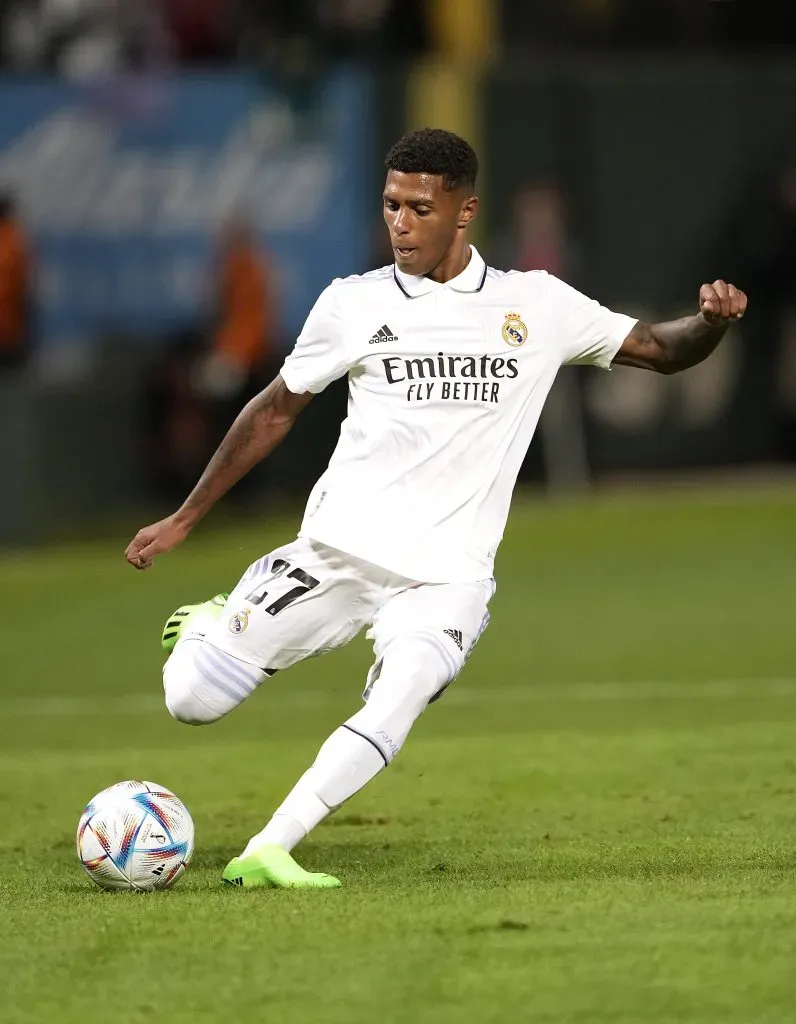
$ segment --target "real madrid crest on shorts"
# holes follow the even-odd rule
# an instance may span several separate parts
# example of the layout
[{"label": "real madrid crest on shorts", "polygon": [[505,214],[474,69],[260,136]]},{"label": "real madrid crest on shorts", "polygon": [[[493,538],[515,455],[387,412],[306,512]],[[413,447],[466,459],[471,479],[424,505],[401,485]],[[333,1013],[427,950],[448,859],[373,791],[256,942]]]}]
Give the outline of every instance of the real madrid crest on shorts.
[{"label": "real madrid crest on shorts", "polygon": [[247,629],[250,610],[245,610],[235,614],[230,618],[228,627],[231,633],[235,634],[239,634],[243,632]]},{"label": "real madrid crest on shorts", "polygon": [[527,339],[528,329],[521,319],[520,314],[512,312],[506,313],[506,318],[502,327],[502,336],[504,341],[512,347],[518,347],[524,344]]}]

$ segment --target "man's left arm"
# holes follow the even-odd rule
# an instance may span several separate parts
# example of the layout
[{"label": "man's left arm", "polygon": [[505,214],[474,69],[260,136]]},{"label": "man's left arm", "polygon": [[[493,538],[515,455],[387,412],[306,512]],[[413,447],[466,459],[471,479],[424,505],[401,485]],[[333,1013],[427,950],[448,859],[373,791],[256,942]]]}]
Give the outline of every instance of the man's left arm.
[{"label": "man's left arm", "polygon": [[666,374],[671,374],[684,370],[701,362],[711,354],[730,325],[742,318],[747,306],[747,295],[733,285],[719,279],[710,284],[703,284],[699,293],[700,313],[673,321],[654,324],[638,321],[623,342],[612,363],[647,369]]}]

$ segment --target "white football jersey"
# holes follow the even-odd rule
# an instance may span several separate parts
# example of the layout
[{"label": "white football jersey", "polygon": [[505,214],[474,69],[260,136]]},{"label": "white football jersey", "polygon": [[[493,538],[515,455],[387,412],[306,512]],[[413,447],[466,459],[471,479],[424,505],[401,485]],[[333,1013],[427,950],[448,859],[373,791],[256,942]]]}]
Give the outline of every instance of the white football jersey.
[{"label": "white football jersey", "polygon": [[419,582],[467,582],[491,577],[518,472],[560,365],[583,362],[607,368],[636,320],[609,310],[546,272],[504,272],[489,268],[473,246],[470,261],[460,276],[443,284],[405,274],[393,266],[332,282],[320,295],[280,373],[292,393],[320,392],[334,379],[349,374],[348,412],[328,468],[311,491],[299,536],[309,537]]}]

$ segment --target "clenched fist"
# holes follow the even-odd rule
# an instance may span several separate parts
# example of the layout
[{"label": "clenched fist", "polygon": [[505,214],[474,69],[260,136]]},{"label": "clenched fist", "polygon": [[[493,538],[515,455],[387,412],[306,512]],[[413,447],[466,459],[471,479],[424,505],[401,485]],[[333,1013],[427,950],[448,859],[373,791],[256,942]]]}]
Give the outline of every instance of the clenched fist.
[{"label": "clenched fist", "polygon": [[125,553],[128,562],[136,568],[142,570],[150,567],[156,555],[168,552],[177,546],[187,537],[190,530],[190,526],[174,514],[156,523],[141,529],[127,546]]},{"label": "clenched fist", "polygon": [[710,326],[721,326],[740,320],[744,315],[747,305],[747,295],[732,284],[717,278],[712,284],[703,284],[699,291],[700,312]]}]

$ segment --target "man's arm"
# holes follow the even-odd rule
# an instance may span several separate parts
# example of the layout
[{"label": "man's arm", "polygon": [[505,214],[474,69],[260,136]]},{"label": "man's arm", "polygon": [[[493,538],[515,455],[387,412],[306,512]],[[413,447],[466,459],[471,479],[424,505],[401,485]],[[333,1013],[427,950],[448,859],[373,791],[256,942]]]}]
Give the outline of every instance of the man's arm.
[{"label": "man's arm", "polygon": [[279,374],[271,384],[245,406],[235,420],[194,488],[178,511],[163,520],[139,531],[125,551],[127,559],[135,568],[144,569],[150,566],[155,555],[169,551],[183,541],[193,527],[230,488],[279,444],[290,430],[297,416],[313,397],[311,393],[293,394]]},{"label": "man's arm", "polygon": [[613,361],[618,364],[653,370],[665,374],[672,374],[696,365],[708,357],[716,347],[729,326],[740,319],[746,310],[747,298],[744,292],[721,280],[716,280],[712,285],[704,284],[700,290],[700,312],[696,315],[653,325],[639,320],[624,341]]}]

